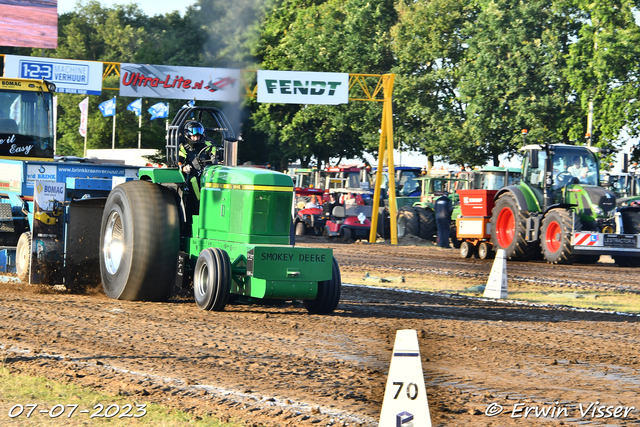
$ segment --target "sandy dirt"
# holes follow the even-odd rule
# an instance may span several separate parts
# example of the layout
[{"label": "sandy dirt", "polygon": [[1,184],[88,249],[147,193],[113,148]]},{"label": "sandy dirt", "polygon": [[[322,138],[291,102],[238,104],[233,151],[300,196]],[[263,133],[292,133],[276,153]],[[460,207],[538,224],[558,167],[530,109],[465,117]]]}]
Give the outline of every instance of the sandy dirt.
[{"label": "sandy dirt", "polygon": [[[396,330],[415,329],[418,335],[432,422],[436,426],[606,425],[640,425],[640,327],[637,316],[573,310],[560,307],[539,307],[445,295],[406,292],[345,285],[337,312],[328,316],[309,315],[299,302],[272,306],[231,305],[222,313],[201,312],[189,295],[176,296],[166,303],[146,303],[109,300],[98,288],[85,295],[51,293],[26,285],[0,284],[0,346],[7,369],[30,372],[91,387],[115,395],[129,396],[137,402],[158,402],[199,415],[209,413],[222,418],[240,418],[250,425],[280,426],[331,425],[377,426]],[[425,247],[354,244],[308,239],[299,245],[333,247],[340,265],[351,271],[411,271],[449,281],[465,275],[488,275],[491,260],[461,260],[457,251]],[[542,263],[509,263],[509,276],[515,280],[549,280],[583,286],[635,287],[638,269],[620,269],[605,260],[593,266],[552,267]],[[596,406],[611,406],[609,418],[605,409],[581,414],[594,402]],[[6,416],[7,408],[18,402],[0,401],[0,417]],[[560,416],[545,419],[538,414],[545,408]],[[504,408],[499,415],[485,415],[499,406]]]}]

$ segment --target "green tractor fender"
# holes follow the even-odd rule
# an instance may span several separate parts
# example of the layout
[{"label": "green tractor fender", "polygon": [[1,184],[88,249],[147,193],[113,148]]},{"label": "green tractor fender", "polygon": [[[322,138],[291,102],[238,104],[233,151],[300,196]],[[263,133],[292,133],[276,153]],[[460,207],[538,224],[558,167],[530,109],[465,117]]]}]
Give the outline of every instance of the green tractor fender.
[{"label": "green tractor fender", "polygon": [[508,186],[499,190],[494,197],[494,201],[497,201],[504,193],[511,193],[516,200],[518,207],[521,211],[534,212],[539,212],[542,210],[538,199],[532,189],[525,185],[518,185]]}]

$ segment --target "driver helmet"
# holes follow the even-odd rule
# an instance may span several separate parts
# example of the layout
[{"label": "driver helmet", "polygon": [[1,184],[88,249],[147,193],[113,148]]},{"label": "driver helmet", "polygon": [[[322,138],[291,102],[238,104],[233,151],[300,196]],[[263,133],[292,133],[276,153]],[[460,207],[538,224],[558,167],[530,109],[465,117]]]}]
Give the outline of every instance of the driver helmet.
[{"label": "driver helmet", "polygon": [[205,130],[202,124],[196,121],[190,121],[185,124],[184,129],[184,133],[186,141],[190,144],[203,142],[205,134]]}]

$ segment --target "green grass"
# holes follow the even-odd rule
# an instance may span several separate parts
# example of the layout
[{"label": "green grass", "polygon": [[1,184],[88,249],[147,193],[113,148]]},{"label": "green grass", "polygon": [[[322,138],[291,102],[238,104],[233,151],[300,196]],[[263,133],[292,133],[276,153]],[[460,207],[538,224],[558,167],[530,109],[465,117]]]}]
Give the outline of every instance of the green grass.
[{"label": "green grass", "polygon": [[[532,285],[518,282],[508,284],[508,299],[523,302],[566,306],[589,309],[594,309],[632,313],[640,313],[640,295],[615,291],[594,291],[586,290],[576,291],[568,288],[564,289],[555,287],[540,285]],[[478,286],[486,284],[486,280],[471,278],[452,277],[436,275],[405,274],[403,283],[387,282],[376,283],[370,280],[364,280],[366,272],[344,271],[341,276],[344,283],[358,284],[432,292],[479,297],[483,297],[483,292],[478,290]],[[369,275],[393,280],[401,275],[394,273],[394,276],[382,274],[372,270]]]},{"label": "green grass", "polygon": [[[128,426],[179,427],[187,425],[198,427],[241,427],[243,424],[223,423],[209,416],[200,417],[151,403],[145,406],[146,415],[138,417],[119,417],[125,413],[125,404],[133,405],[129,415],[141,415],[136,405],[145,405],[134,397],[113,396],[96,392],[92,389],[70,384],[65,384],[42,377],[11,373],[5,366],[0,366],[0,426],[27,426],[31,427],[58,426]],[[100,409],[93,407],[99,404],[105,405],[100,414],[105,414],[105,409],[112,405],[108,413],[116,415],[110,418],[90,417]],[[64,405],[64,412],[59,417],[53,418],[47,413],[40,413],[39,410],[49,410],[62,411],[62,407],[54,405]],[[12,414],[17,415],[21,409],[15,405],[23,405],[24,409],[23,414],[12,418],[8,415],[13,408]],[[38,405],[27,419],[26,414],[31,410],[28,404]],[[78,405],[74,413],[70,416],[72,405]],[[79,413],[87,409],[90,413]],[[119,405],[120,410],[114,405]]]}]

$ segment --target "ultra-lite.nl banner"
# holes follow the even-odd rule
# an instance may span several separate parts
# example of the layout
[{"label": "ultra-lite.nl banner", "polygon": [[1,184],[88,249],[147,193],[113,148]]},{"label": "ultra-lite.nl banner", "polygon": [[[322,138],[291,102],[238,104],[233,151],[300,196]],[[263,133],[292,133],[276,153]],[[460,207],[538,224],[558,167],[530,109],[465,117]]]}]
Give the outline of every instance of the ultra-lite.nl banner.
[{"label": "ultra-lite.nl banner", "polygon": [[120,96],[145,97],[171,99],[183,99],[209,101],[240,102],[240,70],[236,69],[189,67],[121,63]]}]

